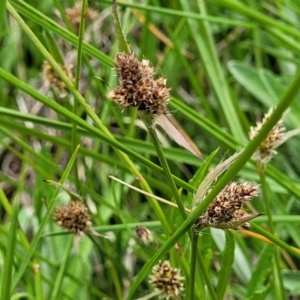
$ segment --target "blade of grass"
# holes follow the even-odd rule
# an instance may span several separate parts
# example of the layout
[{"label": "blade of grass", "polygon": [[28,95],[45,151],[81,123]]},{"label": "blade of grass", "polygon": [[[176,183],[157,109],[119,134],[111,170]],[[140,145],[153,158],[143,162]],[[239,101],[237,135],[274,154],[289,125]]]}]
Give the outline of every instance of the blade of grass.
[{"label": "blade of grass", "polygon": [[[42,220],[37,231],[34,236],[29,248],[24,256],[21,264],[18,270],[13,279],[11,287],[11,291],[14,291],[22,277],[27,268],[34,253],[35,252],[42,235],[45,227],[49,221],[52,215],[55,205],[56,198],[59,192],[57,187],[53,197],[49,200],[48,209],[46,214]],[[66,181],[73,166],[79,148],[78,146],[75,152],[74,152],[67,165],[61,177],[60,182],[62,185]]]},{"label": "blade of grass", "polygon": [[9,299],[11,298],[11,294],[12,278],[13,271],[14,257],[16,241],[18,221],[18,217],[20,206],[17,202],[15,205],[14,203],[10,226],[7,245],[5,255],[3,271],[2,275],[1,292],[1,298],[2,300]]}]

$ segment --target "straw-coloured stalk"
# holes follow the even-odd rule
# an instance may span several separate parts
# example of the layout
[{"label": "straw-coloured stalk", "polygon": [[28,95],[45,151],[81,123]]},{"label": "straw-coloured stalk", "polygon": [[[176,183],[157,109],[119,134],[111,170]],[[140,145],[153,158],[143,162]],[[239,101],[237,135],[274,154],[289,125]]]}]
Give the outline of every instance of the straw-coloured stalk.
[{"label": "straw-coloured stalk", "polygon": [[236,182],[232,182],[227,184],[223,190],[219,194],[211,203],[203,214],[198,219],[195,224],[195,230],[200,229],[205,227],[210,226],[218,228],[230,228],[235,229],[250,228],[250,224],[246,221],[248,221],[259,215],[249,215],[243,208],[244,203],[259,195],[257,191],[259,186],[257,184],[248,182],[240,183]]},{"label": "straw-coloured stalk", "polygon": [[82,236],[87,229],[92,225],[88,211],[84,204],[78,200],[76,201],[70,201],[66,204],[60,207],[55,209],[54,218],[56,222],[59,226],[63,227],[73,234],[77,235]]},{"label": "straw-coloured stalk", "polygon": [[171,266],[169,261],[159,261],[159,263],[152,268],[152,273],[149,278],[149,283],[159,292],[161,297],[168,299],[177,299],[184,289],[183,282],[184,277],[180,276],[180,270]]}]

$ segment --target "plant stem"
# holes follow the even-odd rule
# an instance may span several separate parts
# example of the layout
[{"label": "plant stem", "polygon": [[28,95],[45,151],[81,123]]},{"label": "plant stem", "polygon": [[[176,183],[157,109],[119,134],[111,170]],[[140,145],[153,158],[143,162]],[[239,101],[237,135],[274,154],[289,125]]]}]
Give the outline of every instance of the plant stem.
[{"label": "plant stem", "polygon": [[190,261],[190,269],[189,288],[189,293],[188,298],[189,300],[193,300],[194,298],[195,277],[196,265],[196,258],[198,239],[198,233],[197,235],[194,231],[192,234],[191,252]]},{"label": "plant stem", "polygon": [[[271,204],[268,191],[268,187],[266,181],[265,171],[265,167],[262,163],[258,163],[257,166],[258,171],[260,179],[262,189],[263,193],[263,197],[265,201],[265,206],[268,222],[269,228],[271,233],[274,234],[275,232],[274,223],[273,225],[272,215]],[[274,276],[274,286],[276,291],[276,295],[277,299],[282,299],[282,300],[286,299],[285,291],[282,278],[280,264],[280,255],[278,247],[276,247],[273,258],[274,260],[273,270]]]},{"label": "plant stem", "polygon": [[174,181],[167,161],[163,153],[161,145],[156,132],[155,127],[154,121],[151,115],[144,113],[140,113],[140,116],[146,126],[151,138],[153,144],[164,172],[172,191],[174,197],[180,212],[183,219],[184,221],[186,218],[186,213],[176,186]]}]

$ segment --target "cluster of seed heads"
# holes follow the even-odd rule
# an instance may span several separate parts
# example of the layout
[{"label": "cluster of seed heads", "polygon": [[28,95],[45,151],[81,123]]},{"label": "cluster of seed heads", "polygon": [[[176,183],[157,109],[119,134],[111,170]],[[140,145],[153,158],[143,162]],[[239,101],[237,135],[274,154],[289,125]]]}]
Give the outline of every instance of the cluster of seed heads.
[{"label": "cluster of seed heads", "polygon": [[[250,200],[258,195],[257,190],[259,186],[257,184],[253,183],[246,182],[242,183],[235,182],[231,182],[225,186],[225,187],[211,203],[203,214],[199,218],[195,224],[196,228],[199,228],[207,226],[216,226],[220,224],[228,223],[239,220],[249,215],[244,211],[243,206],[245,202]],[[251,224],[247,223],[243,223],[243,227],[249,228]]]},{"label": "cluster of seed heads", "polygon": [[[253,158],[254,160],[262,163],[265,164],[271,160],[272,158],[276,153],[275,149],[276,149],[281,142],[284,136],[284,134],[285,128],[284,128],[282,119],[281,118],[278,122],[272,129],[269,133],[267,137],[259,146],[254,154]],[[272,107],[267,114],[263,118],[262,122],[257,122],[256,126],[251,128],[249,133],[249,137],[251,140],[255,137],[256,137],[258,133],[262,127],[270,117],[273,111]]]},{"label": "cluster of seed heads", "polygon": [[[55,71],[49,63],[48,61],[44,61],[42,68],[42,74],[44,83],[48,86],[50,86],[58,90],[60,94],[61,97],[64,97],[68,92],[68,90],[64,82],[63,82]],[[72,66],[61,66],[62,69],[69,79],[74,83],[74,79],[72,71]]]},{"label": "cluster of seed heads", "polygon": [[171,266],[169,261],[159,261],[159,263],[153,267],[152,272],[149,278],[150,284],[159,292],[161,297],[168,299],[173,299],[177,298],[184,289],[183,284],[183,278],[180,274],[180,270]]},{"label": "cluster of seed heads", "polygon": [[149,60],[143,59],[141,62],[136,59],[133,54],[122,53],[118,53],[116,58],[115,67],[117,74],[119,85],[109,93],[108,97],[119,104],[122,109],[125,109],[129,107],[135,107],[139,110],[151,113],[151,114],[156,115],[167,113],[167,106],[169,99],[169,93],[170,89],[166,87],[166,78],[161,77],[155,80],[153,79],[154,71],[150,64]]},{"label": "cluster of seed heads", "polygon": [[81,201],[78,200],[74,201],[70,201],[66,204],[60,207],[55,209],[54,218],[58,225],[65,228],[72,233],[78,235],[83,235],[86,230],[92,225],[88,211],[84,204]]}]

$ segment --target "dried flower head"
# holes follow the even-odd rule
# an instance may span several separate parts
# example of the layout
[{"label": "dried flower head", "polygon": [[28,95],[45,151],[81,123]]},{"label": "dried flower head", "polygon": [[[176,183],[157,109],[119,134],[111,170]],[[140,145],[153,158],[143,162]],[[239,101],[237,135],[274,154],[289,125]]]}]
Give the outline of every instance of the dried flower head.
[{"label": "dried flower head", "polygon": [[[82,1],[78,1],[72,8],[67,8],[66,11],[67,16],[70,22],[75,33],[78,33],[79,31],[81,17],[82,7]],[[89,8],[88,7],[86,12],[85,19],[85,23],[87,24],[91,22],[97,15],[97,12]]]},{"label": "dried flower head", "polygon": [[153,267],[152,272],[149,278],[150,283],[156,290],[160,292],[161,297],[165,297],[167,299],[173,299],[177,298],[184,289],[182,281],[184,278],[180,274],[180,270],[171,266],[169,261],[159,261],[159,263]]},{"label": "dried flower head", "polygon": [[[52,66],[50,65],[48,61],[44,61],[42,68],[42,74],[44,82],[47,86],[51,86],[57,89],[58,89],[59,93],[60,93],[60,97],[65,97],[68,92],[67,88],[65,84],[60,78],[57,73],[53,70]],[[69,79],[73,82],[74,82],[74,80],[72,72],[72,66],[61,66],[62,69]]]},{"label": "dried flower head", "polygon": [[[285,128],[284,128],[282,119],[281,118],[278,122],[272,129],[265,140],[262,142],[254,154],[253,157],[254,160],[262,163],[265,164],[271,160],[273,156],[277,153],[275,150],[282,142],[284,135]],[[255,127],[251,127],[249,134],[250,139],[252,140],[258,133],[262,127],[270,117],[273,111],[272,107],[264,117],[262,121],[263,122],[257,122],[256,126]]]},{"label": "dried flower head", "polygon": [[170,89],[166,87],[166,79],[162,77],[156,80],[153,79],[154,71],[148,60],[144,59],[141,62],[136,59],[133,54],[118,53],[116,58],[115,67],[117,73],[119,84],[114,90],[109,93],[108,97],[119,104],[124,109],[130,107],[135,107],[139,110],[148,112],[155,115],[163,114],[167,112],[167,106],[169,99],[169,93]]},{"label": "dried flower head", "polygon": [[[218,227],[218,225],[222,224],[231,223],[235,221],[238,221],[248,216],[247,212],[243,210],[243,206],[245,202],[250,200],[258,195],[257,190],[259,186],[257,184],[248,182],[241,183],[235,182],[231,182],[225,186],[225,187],[211,203],[203,214],[199,218],[196,222],[195,225],[196,228],[202,228],[208,226]],[[250,228],[250,223],[245,223],[240,227],[234,227],[238,229],[245,228]]]},{"label": "dried flower head", "polygon": [[153,235],[151,231],[147,228],[143,226],[138,225],[135,229],[135,233],[137,237],[141,244],[147,245],[153,242]]},{"label": "dried flower head", "polygon": [[59,208],[56,208],[54,218],[58,225],[65,228],[72,233],[79,235],[83,235],[84,231],[92,225],[88,211],[84,204],[78,200],[76,201],[71,201],[64,205]]}]

